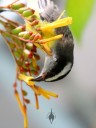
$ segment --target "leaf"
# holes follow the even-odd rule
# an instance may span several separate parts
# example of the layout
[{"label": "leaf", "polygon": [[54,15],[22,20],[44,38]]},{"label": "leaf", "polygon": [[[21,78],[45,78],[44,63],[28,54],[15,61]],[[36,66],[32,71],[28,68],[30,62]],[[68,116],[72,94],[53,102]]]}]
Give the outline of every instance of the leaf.
[{"label": "leaf", "polygon": [[24,90],[22,90],[23,95],[26,96],[27,96],[28,93]]},{"label": "leaf", "polygon": [[80,40],[81,36],[85,26],[86,26],[86,24],[89,18],[92,11],[92,10],[95,0],[67,0],[66,7],[66,11],[67,15],[72,17],[73,19],[73,25],[72,23],[71,28],[73,32],[73,33],[80,42]]}]

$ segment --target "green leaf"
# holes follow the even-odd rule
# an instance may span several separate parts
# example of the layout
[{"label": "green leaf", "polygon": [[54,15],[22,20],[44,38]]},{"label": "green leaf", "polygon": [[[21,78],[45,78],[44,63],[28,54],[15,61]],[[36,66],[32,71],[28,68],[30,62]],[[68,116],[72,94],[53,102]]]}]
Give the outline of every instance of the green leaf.
[{"label": "green leaf", "polygon": [[66,11],[67,15],[73,18],[73,24],[71,25],[71,29],[73,32],[73,33],[78,40],[80,41],[81,37],[83,31],[85,26],[87,25],[85,24],[89,21],[88,20],[90,17],[94,3],[95,3],[95,0],[67,0],[66,3]]}]

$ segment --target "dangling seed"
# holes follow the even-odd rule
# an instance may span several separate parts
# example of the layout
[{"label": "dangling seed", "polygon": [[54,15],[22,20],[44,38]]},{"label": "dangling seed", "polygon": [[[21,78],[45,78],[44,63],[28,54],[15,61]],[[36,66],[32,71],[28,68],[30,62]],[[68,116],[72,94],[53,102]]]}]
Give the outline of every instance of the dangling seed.
[{"label": "dangling seed", "polygon": [[26,17],[32,16],[33,15],[35,11],[31,9],[29,10],[27,10],[23,12],[23,16]]},{"label": "dangling seed", "polygon": [[14,34],[17,35],[21,32],[25,30],[25,26],[20,26],[12,30],[13,35]]},{"label": "dangling seed", "polygon": [[17,10],[21,8],[27,6],[25,4],[21,3],[15,3],[11,5],[10,4],[10,8]]}]

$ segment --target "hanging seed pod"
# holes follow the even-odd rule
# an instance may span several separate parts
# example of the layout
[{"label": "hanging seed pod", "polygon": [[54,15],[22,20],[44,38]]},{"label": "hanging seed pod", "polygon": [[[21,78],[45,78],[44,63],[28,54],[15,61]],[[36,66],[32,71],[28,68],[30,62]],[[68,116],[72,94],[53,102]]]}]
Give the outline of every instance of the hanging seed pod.
[{"label": "hanging seed pod", "polygon": [[13,9],[17,10],[21,8],[26,6],[26,5],[22,3],[17,2],[15,3],[10,5],[9,7]]},{"label": "hanging seed pod", "polygon": [[18,35],[20,32],[25,31],[25,26],[20,26],[12,30],[12,33],[16,35]]},{"label": "hanging seed pod", "polygon": [[33,15],[35,11],[32,9],[27,9],[29,10],[25,10],[23,13],[23,16],[26,17],[28,17]]}]

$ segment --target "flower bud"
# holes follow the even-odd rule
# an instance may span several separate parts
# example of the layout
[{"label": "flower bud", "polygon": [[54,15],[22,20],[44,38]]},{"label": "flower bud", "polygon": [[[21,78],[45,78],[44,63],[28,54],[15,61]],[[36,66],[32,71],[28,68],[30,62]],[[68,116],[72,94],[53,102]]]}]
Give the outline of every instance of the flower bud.
[{"label": "flower bud", "polygon": [[25,30],[25,26],[20,26],[12,30],[13,35],[14,34],[17,35],[21,32]]},{"label": "flower bud", "polygon": [[37,40],[42,38],[42,36],[38,33],[37,33],[34,38],[33,40],[34,42],[37,41]]},{"label": "flower bud", "polygon": [[34,54],[34,56],[36,60],[40,60],[40,56],[38,54]]},{"label": "flower bud", "polygon": [[37,49],[35,45],[33,45],[32,50],[33,52],[37,52]]},{"label": "flower bud", "polygon": [[36,69],[39,71],[40,69],[41,68],[37,65]]},{"label": "flower bud", "polygon": [[24,18],[25,17],[28,17],[33,15],[35,11],[31,9],[27,10],[26,9],[23,13]]},{"label": "flower bud", "polygon": [[32,34],[32,32],[30,32],[26,34],[22,37],[25,39],[29,39]]},{"label": "flower bud", "polygon": [[23,7],[24,8],[21,8],[17,11],[21,14],[28,9],[27,7]]},{"label": "flower bud", "polygon": [[25,57],[30,58],[32,58],[33,55],[31,51],[27,49],[26,48],[23,52]]},{"label": "flower bud", "polygon": [[25,60],[25,65],[26,67],[30,66],[30,62],[26,61]]},{"label": "flower bud", "polygon": [[24,68],[23,67],[19,67],[21,73],[24,72]]},{"label": "flower bud", "polygon": [[29,42],[27,43],[26,44],[26,48],[30,50],[32,49],[33,45],[33,44]]},{"label": "flower bud", "polygon": [[36,34],[32,34],[29,39],[32,40],[33,40]]},{"label": "flower bud", "polygon": [[27,6],[25,4],[21,3],[17,3],[19,2],[12,4],[11,3],[10,8],[17,10],[21,8]]},{"label": "flower bud", "polygon": [[34,15],[28,20],[31,22],[32,22],[37,19],[40,19],[35,15]]},{"label": "flower bud", "polygon": [[33,74],[37,76],[38,75],[38,71],[34,71]]},{"label": "flower bud", "polygon": [[37,25],[39,22],[38,20],[34,20],[31,24],[31,26]]},{"label": "flower bud", "polygon": [[25,32],[20,32],[19,35],[19,37],[23,37],[25,39],[29,39],[32,34],[32,32],[24,31]]}]

